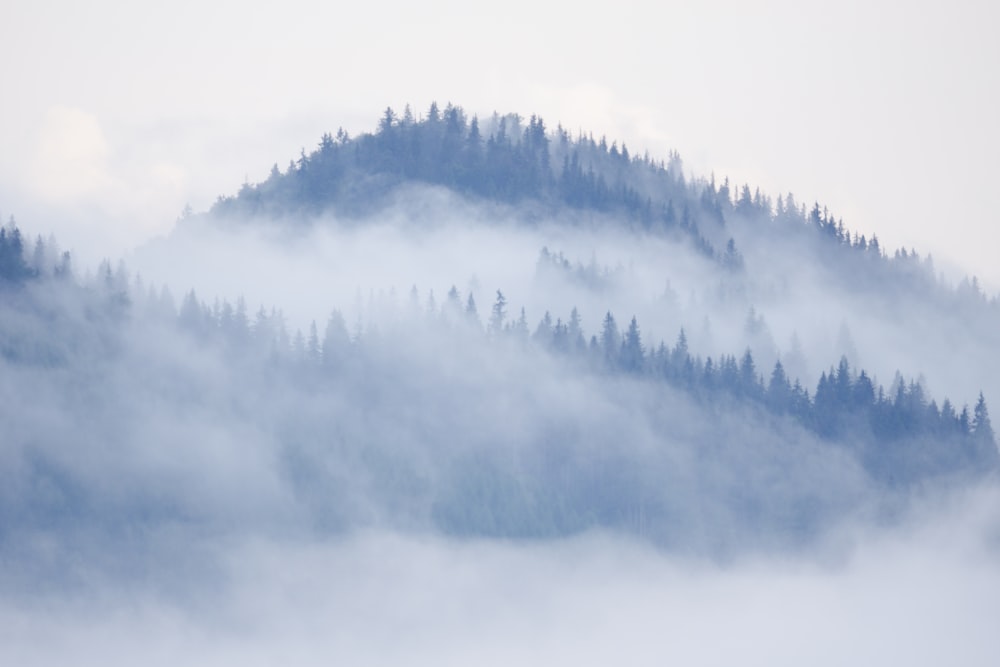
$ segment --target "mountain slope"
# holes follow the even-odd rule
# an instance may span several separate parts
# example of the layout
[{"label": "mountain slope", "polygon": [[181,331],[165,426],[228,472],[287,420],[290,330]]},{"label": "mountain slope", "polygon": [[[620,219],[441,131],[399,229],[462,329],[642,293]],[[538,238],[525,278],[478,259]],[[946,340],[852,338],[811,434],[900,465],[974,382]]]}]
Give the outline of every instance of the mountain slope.
[{"label": "mountain slope", "polygon": [[272,178],[181,222],[170,238],[150,245],[129,259],[144,278],[105,262],[94,275],[74,276],[70,262],[39,241],[29,254],[13,226],[1,235],[0,381],[7,431],[2,549],[26,569],[42,556],[31,535],[45,535],[57,570],[80,549],[141,550],[161,531],[246,537],[282,533],[328,536],[375,528],[439,535],[538,539],[598,530],[637,537],[661,548],[719,556],[750,551],[810,548],[861,516],[891,521],[908,512],[913,497],[991,482],[1000,460],[986,402],[994,381],[996,304],[970,286],[950,288],[910,252],[887,257],[878,245],[848,233],[817,206],[807,214],[786,196],[773,210],[767,198],[683,176],[677,156],[666,166],[598,141],[546,133],[542,121],[497,117],[481,133],[455,106],[421,121],[387,115],[378,134],[324,139],[320,149]]}]

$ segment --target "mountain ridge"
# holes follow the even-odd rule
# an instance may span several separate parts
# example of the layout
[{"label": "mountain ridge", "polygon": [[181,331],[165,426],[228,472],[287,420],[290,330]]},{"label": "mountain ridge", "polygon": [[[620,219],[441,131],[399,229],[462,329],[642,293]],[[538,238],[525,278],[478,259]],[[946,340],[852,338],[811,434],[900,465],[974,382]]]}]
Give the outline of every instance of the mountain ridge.
[{"label": "mountain ridge", "polygon": [[[386,204],[393,189],[411,182],[443,187],[464,197],[516,207],[537,206],[536,215],[542,217],[561,211],[585,220],[588,214],[629,220],[625,228],[689,242],[700,254],[731,270],[742,270],[748,237],[756,234],[801,236],[805,244],[823,247],[815,256],[828,262],[833,248],[850,266],[848,273],[871,280],[915,280],[935,288],[946,286],[929,257],[901,247],[889,253],[874,234],[870,237],[850,230],[824,207],[796,202],[793,195],[771,197],[747,185],[732,187],[727,177],[720,185],[715,179],[686,176],[680,155],[672,150],[666,160],[630,153],[624,144],[580,132],[574,138],[560,125],[550,131],[541,117],[494,113],[485,123],[450,103],[442,110],[433,102],[425,116],[415,117],[408,105],[402,116],[387,107],[375,131],[352,137],[342,130],[322,136],[316,149],[290,162],[283,173],[275,163],[267,180],[255,184],[245,183],[234,196],[220,195],[208,213],[221,218],[315,217],[330,212],[347,219],[369,216]],[[983,293],[975,276],[961,280],[953,290],[981,298],[999,308],[998,296]]]}]

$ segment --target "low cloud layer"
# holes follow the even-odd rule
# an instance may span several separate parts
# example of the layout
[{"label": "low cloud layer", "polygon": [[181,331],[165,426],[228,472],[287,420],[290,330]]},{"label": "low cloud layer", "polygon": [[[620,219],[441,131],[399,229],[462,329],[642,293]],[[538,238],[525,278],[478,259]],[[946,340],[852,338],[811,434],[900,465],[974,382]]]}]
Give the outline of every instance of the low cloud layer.
[{"label": "low cloud layer", "polygon": [[[499,288],[506,295],[514,319],[523,306],[532,331],[546,312],[565,321],[576,306],[589,336],[598,333],[603,316],[610,310],[623,324],[636,315],[647,345],[672,344],[683,327],[695,352],[702,355],[739,354],[749,346],[766,375],[779,357],[808,389],[843,355],[889,388],[897,370],[906,378],[920,378],[939,404],[946,395],[957,405],[973,404],[979,391],[1000,398],[1000,371],[991,336],[999,320],[997,305],[949,293],[955,283],[922,286],[920,274],[905,284],[884,284],[876,291],[858,289],[837,262],[824,263],[822,253],[801,242],[736,220],[729,229],[705,228],[722,248],[728,235],[734,234],[747,259],[746,275],[728,277],[688,247],[660,237],[618,233],[616,219],[565,212],[556,217],[528,213],[533,223],[524,225],[525,211],[474,204],[438,188],[404,188],[374,217],[361,220],[326,218],[312,221],[284,220],[273,226],[238,221],[220,230],[204,218],[192,219],[168,239],[142,247],[127,261],[147,282],[170,285],[177,300],[192,287],[205,299],[245,297],[252,310],[258,305],[283,308],[291,327],[306,330],[311,319],[321,323],[333,307],[343,311],[352,327],[373,298],[383,295],[403,304],[414,286],[423,307],[432,294],[439,305],[450,287],[474,296],[484,323]],[[541,262],[543,248],[565,265]]]},{"label": "low cloud layer", "polygon": [[[977,473],[910,480],[878,477],[850,439],[826,439],[798,420],[719,393],[703,396],[640,373],[629,374],[560,353],[530,334],[545,314],[564,324],[576,306],[588,341],[612,309],[622,326],[635,314],[646,353],[684,328],[696,356],[740,353],[751,346],[765,375],[775,359],[799,356],[808,388],[819,370],[850,354],[888,383],[894,367],[970,398],[979,382],[995,382],[987,337],[994,310],[985,310],[945,349],[949,328],[926,329],[938,304],[907,310],[920,300],[903,288],[868,300],[790,251],[770,261],[747,243],[747,275],[729,274],[682,242],[626,232],[602,218],[538,219],[519,209],[476,206],[436,189],[396,192],[407,201],[370,219],[283,220],[283,227],[191,217],[172,236],[135,252],[125,269],[77,267],[78,281],[57,274],[4,293],[0,395],[7,438],[0,449],[0,659],[15,664],[142,662],[152,664],[397,663],[772,664],[986,663],[995,653],[1000,527],[995,480]],[[505,325],[526,311],[524,331],[516,335],[490,321],[498,289],[506,295]],[[894,343],[916,330],[927,331],[926,343]],[[877,305],[895,299],[901,305],[887,316]]]},{"label": "low cloud layer", "polygon": [[194,567],[180,589],[159,590],[149,584],[164,573],[153,570],[141,585],[99,580],[75,593],[44,594],[0,603],[0,660],[13,665],[65,664],[234,665],[300,664],[434,665],[545,663],[661,665],[668,661],[694,665],[827,665],[938,664],[991,665],[998,649],[995,629],[1000,616],[1000,518],[995,487],[958,496],[925,512],[919,524],[877,534],[862,530],[843,536],[835,546],[806,558],[753,558],[723,565],[662,555],[644,545],[596,534],[552,542],[459,541],[397,533],[371,532],[334,540],[259,539],[189,543],[186,549],[210,553],[216,568]]}]

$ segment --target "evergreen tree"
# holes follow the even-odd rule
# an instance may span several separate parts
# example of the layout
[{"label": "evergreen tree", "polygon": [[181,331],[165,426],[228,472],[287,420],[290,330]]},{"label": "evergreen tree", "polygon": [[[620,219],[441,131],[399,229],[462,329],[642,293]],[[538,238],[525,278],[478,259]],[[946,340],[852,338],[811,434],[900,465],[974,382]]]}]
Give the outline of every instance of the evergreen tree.
[{"label": "evergreen tree", "polygon": [[7,281],[17,283],[24,281],[31,273],[25,260],[23,242],[21,233],[12,216],[7,226],[0,229],[0,281]]},{"label": "evergreen tree", "polygon": [[547,310],[537,326],[532,338],[540,345],[547,346],[551,343],[552,337],[552,321],[550,313]]},{"label": "evergreen tree", "polygon": [[970,434],[970,418],[967,404],[965,405],[962,410],[959,416],[958,421],[959,432],[964,436]]},{"label": "evergreen tree", "polygon": [[490,319],[488,325],[488,332],[492,335],[497,336],[501,334],[503,330],[506,313],[506,306],[507,302],[502,292],[498,289],[496,293],[497,295],[496,300],[492,308]]},{"label": "evergreen tree", "polygon": [[670,362],[675,374],[689,358],[689,349],[685,330],[681,328],[676,341],[675,345],[670,354]]},{"label": "evergreen tree", "polygon": [[739,385],[742,392],[752,396],[758,396],[761,390],[755,364],[751,350],[747,348],[741,360],[739,368]]},{"label": "evergreen tree", "polygon": [[525,308],[522,307],[518,318],[512,327],[512,332],[517,340],[522,341],[527,341],[529,334]]},{"label": "evergreen tree", "polygon": [[570,351],[578,352],[586,347],[586,342],[583,333],[581,319],[576,307],[573,307],[570,314],[570,319],[567,325],[567,336]]},{"label": "evergreen tree", "polygon": [[469,323],[473,324],[478,328],[480,324],[476,303],[473,294],[470,292],[466,303],[465,312],[466,319]]},{"label": "evergreen tree", "polygon": [[607,364],[612,366],[617,365],[621,342],[621,337],[615,319],[612,314],[608,311],[603,321],[600,343],[604,360]]},{"label": "evergreen tree", "polygon": [[973,436],[978,443],[983,446],[989,446],[995,448],[995,436],[992,427],[986,403],[982,392],[980,392],[978,399],[973,411],[973,416],[971,428]]},{"label": "evergreen tree", "polygon": [[736,247],[734,238],[730,238],[727,242],[725,251],[722,257],[722,262],[724,266],[734,271],[742,270],[744,266],[744,260],[742,255]]},{"label": "evergreen tree", "polygon": [[552,330],[552,337],[551,341],[552,347],[556,352],[564,353],[568,351],[568,343],[567,326],[562,322],[561,318],[558,318]]},{"label": "evergreen tree", "polygon": [[622,345],[621,358],[620,362],[623,368],[629,372],[637,372],[642,369],[644,360],[644,354],[637,319],[633,316],[624,338]]},{"label": "evergreen tree", "polygon": [[842,356],[838,364],[835,376],[831,375],[833,379],[833,389],[836,402],[838,406],[845,406],[850,403],[852,384],[850,367],[846,356]]},{"label": "evergreen tree", "polygon": [[780,360],[776,361],[767,389],[767,401],[772,410],[779,412],[786,412],[791,410],[792,406],[792,389],[783,367],[782,362]]},{"label": "evergreen tree", "polygon": [[875,402],[875,393],[874,386],[867,374],[866,371],[862,370],[853,384],[851,402],[855,407],[867,410],[871,408]]}]

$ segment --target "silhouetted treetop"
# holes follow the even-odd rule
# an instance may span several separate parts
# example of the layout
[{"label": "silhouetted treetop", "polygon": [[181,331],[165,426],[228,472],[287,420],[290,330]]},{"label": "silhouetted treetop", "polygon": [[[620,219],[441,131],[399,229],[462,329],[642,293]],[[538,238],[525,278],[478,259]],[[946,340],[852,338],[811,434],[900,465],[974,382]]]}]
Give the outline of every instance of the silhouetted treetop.
[{"label": "silhouetted treetop", "polygon": [[[741,274],[747,269],[741,246],[749,242],[746,235],[803,240],[815,259],[830,266],[845,283],[892,281],[919,290],[939,288],[932,261],[904,248],[888,254],[875,236],[853,233],[824,206],[799,204],[791,194],[773,198],[746,184],[736,187],[726,180],[686,178],[679,154],[671,151],[666,162],[628,151],[624,144],[580,132],[573,136],[560,125],[551,130],[541,117],[494,114],[487,118],[469,117],[460,106],[431,104],[426,113],[415,116],[408,104],[401,115],[389,106],[381,114],[374,132],[351,137],[342,129],[323,135],[312,153],[303,149],[283,173],[275,163],[266,181],[244,185],[235,196],[219,197],[211,212],[222,217],[311,218],[330,210],[346,221],[389,206],[392,192],[405,182],[441,186],[467,197],[516,206],[528,204],[534,213],[562,213],[562,219],[607,225],[685,239],[701,254],[711,258],[730,273]],[[958,297],[969,302],[986,300],[974,278],[959,286]]]},{"label": "silhouetted treetop", "polygon": [[[343,130],[323,136],[314,152],[301,154],[282,174],[275,165],[265,182],[245,185],[235,197],[221,197],[213,208],[214,214],[287,217],[292,214],[314,215],[329,210],[349,216],[379,208],[392,188],[409,181],[443,186],[464,195],[513,205],[530,201],[554,210],[563,208],[622,216],[634,228],[691,238],[699,251],[723,259],[699,229],[710,220],[703,206],[698,205],[700,186],[685,183],[679,157],[673,154],[670,165],[631,155],[626,148],[581,134],[573,139],[562,126],[550,131],[541,117],[495,114],[484,122],[474,115],[471,120],[460,107],[449,104],[442,110],[435,102],[425,116],[415,119],[408,107],[401,117],[391,107],[384,110],[374,131],[351,139]],[[737,269],[733,247],[725,253],[724,264]]]}]

